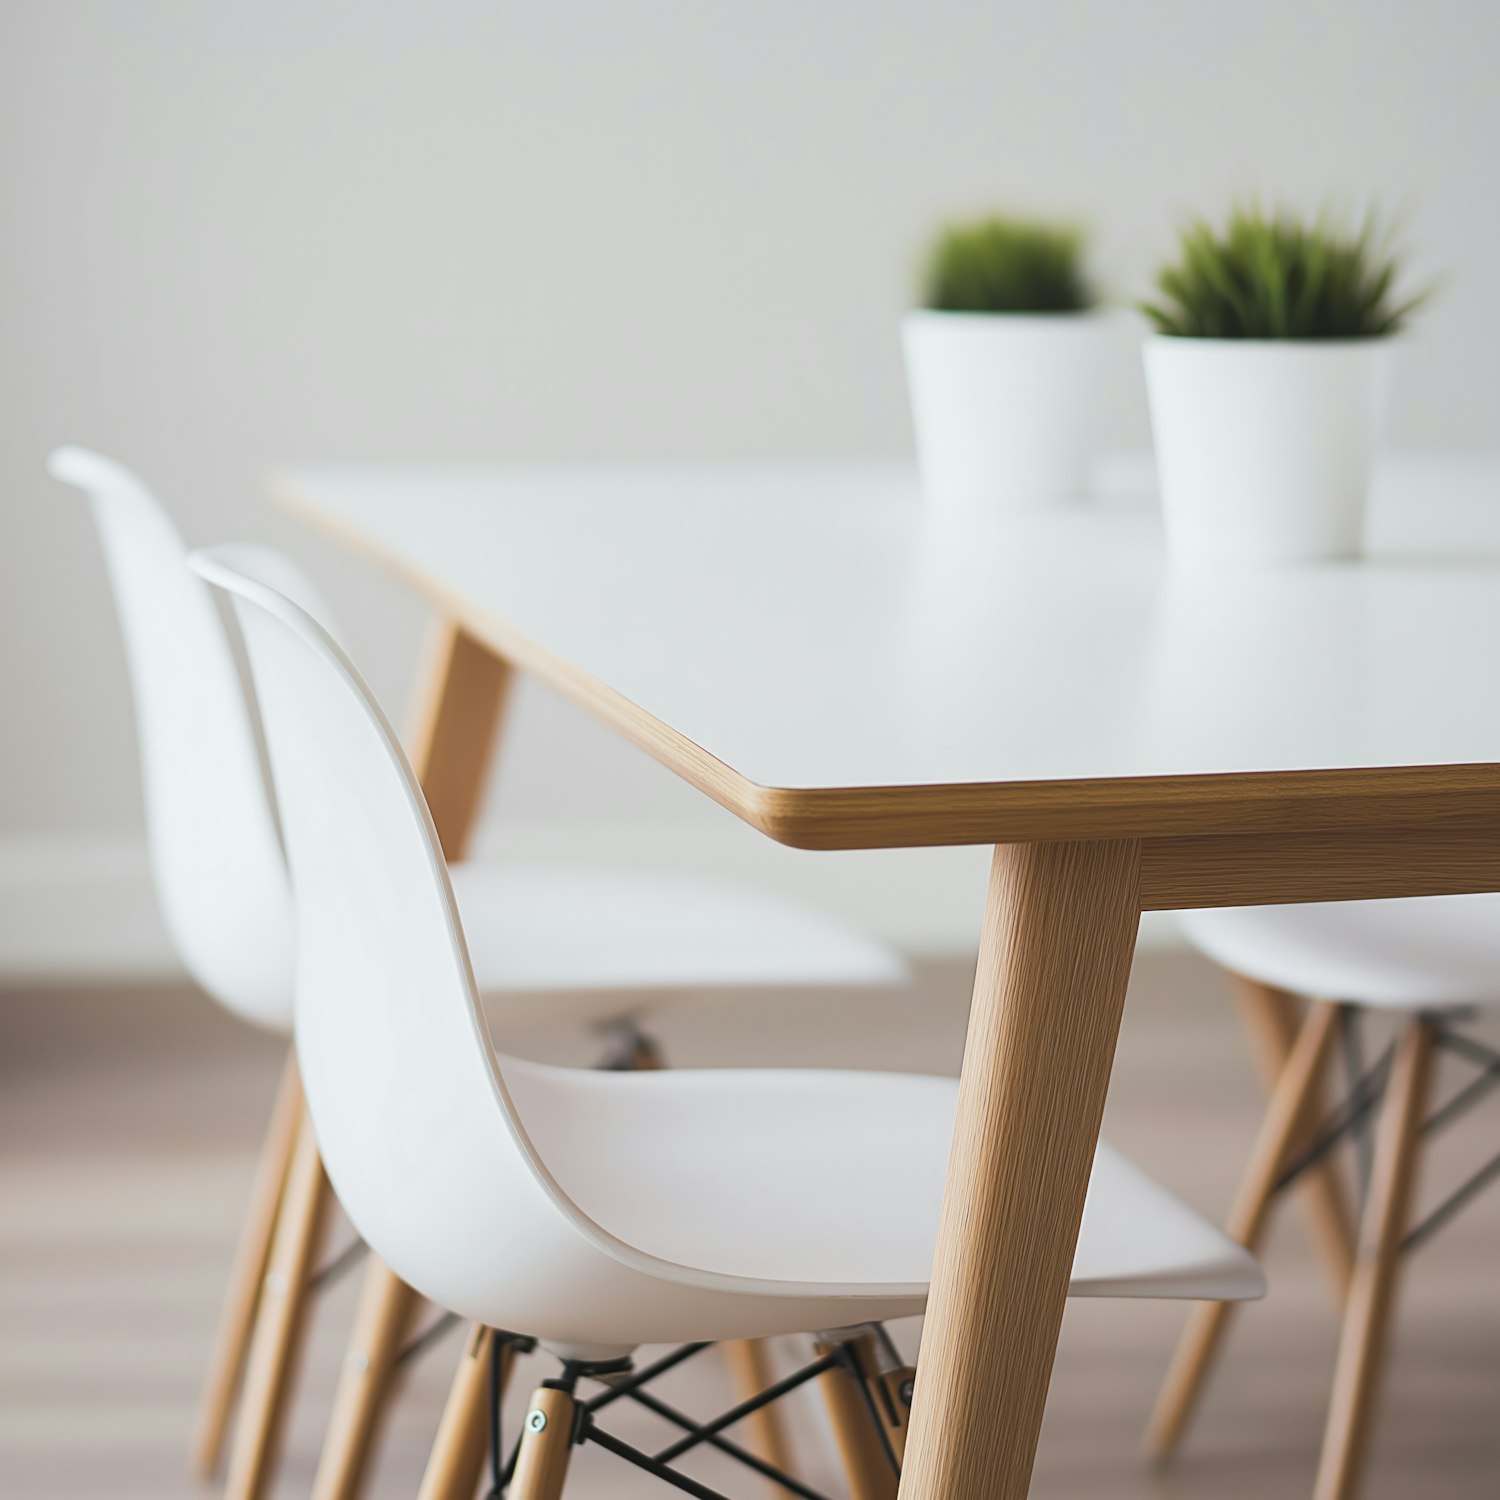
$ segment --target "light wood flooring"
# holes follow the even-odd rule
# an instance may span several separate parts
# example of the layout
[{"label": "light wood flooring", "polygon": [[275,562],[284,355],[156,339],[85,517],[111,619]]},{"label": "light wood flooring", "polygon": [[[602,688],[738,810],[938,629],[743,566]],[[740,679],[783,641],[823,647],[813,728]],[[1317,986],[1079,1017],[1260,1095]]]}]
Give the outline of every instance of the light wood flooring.
[{"label": "light wood flooring", "polygon": [[[279,1042],[250,1034],[186,990],[0,991],[0,1496],[162,1500],[204,1493],[186,1479],[184,1457],[200,1372],[257,1142],[282,1056]],[[1171,1304],[1078,1302],[1069,1307],[1033,1493],[1079,1500],[1242,1500],[1305,1495],[1311,1486],[1334,1348],[1335,1320],[1290,1201],[1279,1215],[1268,1256],[1272,1296],[1243,1314],[1182,1458],[1168,1471],[1150,1471],[1135,1455],[1140,1431],[1183,1313]],[[1492,1194],[1412,1259],[1377,1436],[1368,1500],[1453,1500],[1500,1495],[1500,1193]],[[1221,1214],[1258,1116],[1260,1097],[1219,980],[1188,956],[1149,953],[1138,960],[1106,1125],[1111,1138],[1207,1212]],[[962,964],[925,967],[915,993],[852,1001],[797,993],[668,1012],[655,1028],[678,1063],[779,1062],[956,1069],[969,980]],[[348,1280],[320,1298],[278,1496],[306,1495],[356,1287]],[[413,1496],[458,1348],[450,1339],[413,1369],[386,1436],[371,1494]],[[1494,1098],[1437,1145],[1421,1193],[1429,1204],[1495,1151],[1500,1101]],[[575,1467],[574,1500],[671,1494],[602,1453],[585,1452]],[[815,1399],[792,1411],[802,1468],[809,1481],[841,1494]],[[661,1394],[705,1415],[728,1402],[719,1365],[708,1355],[677,1372]],[[736,1496],[766,1496],[764,1485],[704,1461],[697,1473]],[[586,1061],[588,1045],[559,1037],[538,1043],[537,1054]],[[659,1430],[649,1416],[621,1419],[621,1435],[651,1446]],[[789,1370],[801,1351],[788,1345],[777,1352]]]}]

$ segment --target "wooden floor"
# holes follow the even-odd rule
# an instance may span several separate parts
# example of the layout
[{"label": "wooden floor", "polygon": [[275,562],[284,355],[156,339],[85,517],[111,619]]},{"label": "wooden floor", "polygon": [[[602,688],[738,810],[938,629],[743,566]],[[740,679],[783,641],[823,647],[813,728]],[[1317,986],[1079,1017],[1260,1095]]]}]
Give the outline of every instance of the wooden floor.
[{"label": "wooden floor", "polygon": [[[0,1496],[167,1500],[200,1492],[183,1475],[198,1373],[281,1052],[185,992],[52,992],[0,993]],[[1184,1456],[1170,1471],[1151,1472],[1136,1459],[1135,1444],[1182,1315],[1172,1304],[1081,1302],[1070,1306],[1033,1491],[1040,1496],[1246,1499],[1306,1495],[1311,1484],[1334,1348],[1335,1322],[1293,1214],[1282,1212],[1270,1249],[1271,1298],[1246,1312]],[[1378,1431],[1368,1500],[1455,1500],[1500,1494],[1500,1192],[1415,1256],[1395,1342],[1395,1363]],[[1257,1117],[1258,1095],[1217,979],[1194,959],[1149,953],[1138,962],[1106,1127],[1112,1138],[1207,1212],[1221,1214]],[[877,1065],[944,1071],[957,1067],[968,976],[952,964],[925,970],[918,994],[854,1003],[792,995],[676,1012],[658,1024],[674,1060]],[[306,1495],[355,1288],[341,1283],[320,1301],[279,1495]],[[373,1490],[381,1497],[413,1495],[457,1348],[450,1339],[415,1367],[387,1439]],[[1492,1100],[1438,1146],[1422,1192],[1428,1203],[1491,1155],[1500,1126],[1500,1101]],[[670,1494],[597,1451],[578,1461],[573,1499]],[[810,1402],[792,1413],[805,1477],[839,1494],[831,1452]],[[675,1373],[669,1390],[677,1403],[706,1414],[725,1401],[722,1373],[709,1355]],[[766,1496],[765,1487],[704,1461],[697,1473],[736,1496]],[[536,1055],[585,1059],[588,1050],[575,1040],[549,1039]],[[650,1418],[630,1418],[621,1434],[650,1445],[658,1434]],[[790,1369],[801,1351],[789,1343],[777,1352]]]}]

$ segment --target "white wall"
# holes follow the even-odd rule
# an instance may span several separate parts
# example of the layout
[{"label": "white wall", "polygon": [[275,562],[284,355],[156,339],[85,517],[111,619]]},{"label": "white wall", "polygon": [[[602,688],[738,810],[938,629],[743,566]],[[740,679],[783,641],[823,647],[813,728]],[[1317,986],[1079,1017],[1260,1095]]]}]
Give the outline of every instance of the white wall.
[{"label": "white wall", "polygon": [[[1483,0],[1423,4],[1058,0],[1042,5],[759,0],[743,3],[256,0],[8,0],[0,9],[0,528],[0,844],[18,850],[134,841],[140,828],[128,702],[99,560],[81,508],[42,474],[48,447],[74,440],[120,455],[158,486],[195,540],[254,535],[287,545],[323,574],[380,692],[399,698],[412,668],[422,615],[400,592],[267,512],[261,480],[275,464],[324,460],[488,460],[901,453],[909,443],[894,328],[922,234],[940,212],[996,201],[1083,214],[1097,226],[1100,269],[1119,294],[1136,293],[1178,214],[1252,188],[1311,204],[1328,192],[1410,206],[1422,265],[1453,274],[1404,361],[1393,419],[1397,440],[1483,446],[1496,442],[1500,208],[1494,189],[1500,8]],[[491,819],[577,845],[589,820],[605,846],[650,825],[684,848],[742,849],[749,835],[665,773],[562,705],[529,694],[518,713]],[[1144,408],[1127,351],[1110,419],[1115,442],[1144,441]]]}]

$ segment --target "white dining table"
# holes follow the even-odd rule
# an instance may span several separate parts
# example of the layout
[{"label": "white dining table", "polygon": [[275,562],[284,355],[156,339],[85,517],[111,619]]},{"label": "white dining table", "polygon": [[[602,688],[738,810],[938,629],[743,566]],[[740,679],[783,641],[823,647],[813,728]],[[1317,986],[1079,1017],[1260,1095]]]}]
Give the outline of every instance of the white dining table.
[{"label": "white dining table", "polygon": [[770,838],[810,850],[982,844],[994,847],[952,1150],[900,1490],[902,1500],[1013,1500],[1027,1490],[1141,911],[1151,909],[1500,890],[1500,459],[1400,453],[1381,461],[1373,489],[1366,555],[1317,565],[1183,572],[1166,560],[1148,461],[1124,454],[1108,461],[1086,500],[955,524],[926,507],[906,466],[834,463],[709,467],[304,467],[274,480],[277,501],[321,531],[401,577],[432,603],[441,621],[415,757],[449,857],[467,838],[513,673],[546,681]]}]

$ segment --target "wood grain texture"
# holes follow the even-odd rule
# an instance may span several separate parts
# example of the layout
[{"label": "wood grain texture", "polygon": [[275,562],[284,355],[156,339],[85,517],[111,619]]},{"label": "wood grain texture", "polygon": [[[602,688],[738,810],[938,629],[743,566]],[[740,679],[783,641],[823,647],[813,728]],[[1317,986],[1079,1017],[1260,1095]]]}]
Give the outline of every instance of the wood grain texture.
[{"label": "wood grain texture", "polygon": [[916,785],[779,787],[758,784],[606,684],[452,590],[404,556],[285,487],[273,491],[278,504],[339,544],[402,579],[495,656],[536,677],[592,713],[733,813],[778,842],[805,849],[884,848],[1023,841],[1160,838],[1215,834],[1306,832],[1481,823],[1500,828],[1500,765],[1491,763],[1321,769],[1203,775]]},{"label": "wood grain texture", "polygon": [[[1330,1156],[1307,1170],[1294,1188],[1300,1200],[1314,1247],[1340,1314],[1347,1297],[1354,1264],[1354,1230],[1350,1208],[1335,1158]],[[1274,1092],[1293,1050],[1301,1024],[1302,1002],[1293,994],[1232,973],[1229,978],[1235,1003],[1268,1095]],[[1306,1104],[1293,1147],[1294,1152],[1308,1146],[1325,1118],[1326,1064],[1323,1078],[1309,1081]]]},{"label": "wood grain texture", "polygon": [[[562,1494],[571,1453],[571,1433],[576,1403],[565,1391],[540,1386],[533,1394],[523,1425],[523,1431],[515,1474],[507,1494],[509,1500],[558,1500]],[[533,1425],[539,1415],[543,1423],[539,1429]]]},{"label": "wood grain texture", "polygon": [[448,860],[462,859],[480,805],[513,674],[508,664],[451,620],[442,619],[435,624],[406,739],[408,753],[426,797]]},{"label": "wood grain texture", "polygon": [[1139,915],[1140,846],[1125,842],[1000,846],[995,852],[961,1076],[957,1114],[900,1493],[903,1500],[1019,1500],[1027,1491],[1130,969]]},{"label": "wood grain texture", "polygon": [[1476,822],[1466,826],[1435,826],[1149,840],[1144,847],[1141,878],[1143,910],[1157,910],[1500,891],[1500,822]]},{"label": "wood grain texture", "polygon": [[[469,1332],[443,1412],[418,1495],[418,1500],[473,1500],[485,1465],[489,1442],[491,1331],[477,1324]],[[514,1361],[508,1346],[501,1356],[501,1394],[507,1385]]]},{"label": "wood grain texture", "polygon": [[263,1143],[200,1398],[191,1452],[193,1472],[200,1478],[209,1478],[218,1468],[233,1402],[249,1349],[256,1314],[303,1109],[300,1081],[294,1051],[288,1057]]},{"label": "wood grain texture", "polygon": [[262,1292],[229,1463],[224,1500],[260,1500],[269,1490],[293,1393],[305,1329],[310,1280],[332,1194],[322,1166],[310,1117],[304,1108]]},{"label": "wood grain texture", "polygon": [[[1277,1084],[1242,1178],[1225,1228],[1229,1235],[1252,1252],[1257,1251],[1268,1221],[1278,1178],[1305,1132],[1308,1101],[1315,1090],[1339,1022],[1339,1008],[1329,1003],[1311,1006]],[[1155,1460],[1168,1456],[1177,1447],[1228,1329],[1235,1305],[1224,1302],[1201,1302],[1193,1307],[1147,1428],[1143,1451]]]},{"label": "wood grain texture", "polygon": [[420,1298],[372,1252],[368,1257],[359,1301],[312,1490],[312,1500],[356,1500],[394,1378],[396,1361],[413,1322]]},{"label": "wood grain texture", "polygon": [[1420,1135],[1433,1068],[1433,1027],[1423,1019],[1409,1024],[1398,1046],[1377,1133],[1369,1196],[1361,1231],[1359,1255],[1344,1322],[1314,1500],[1353,1500],[1359,1491],[1402,1265],[1401,1245],[1410,1219],[1420,1150]]}]

